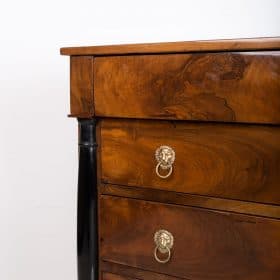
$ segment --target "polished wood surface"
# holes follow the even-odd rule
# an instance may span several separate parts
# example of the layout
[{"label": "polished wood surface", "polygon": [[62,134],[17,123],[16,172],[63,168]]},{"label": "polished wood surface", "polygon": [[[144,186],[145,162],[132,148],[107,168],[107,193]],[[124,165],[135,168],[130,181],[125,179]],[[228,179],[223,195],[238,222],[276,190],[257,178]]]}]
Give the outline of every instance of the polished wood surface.
[{"label": "polished wood surface", "polygon": [[113,274],[122,275],[127,275],[128,277],[132,277],[132,279],[151,280],[174,280],[185,279],[180,277],[175,277],[164,274],[156,273],[156,272],[139,269],[132,267],[114,263],[111,262],[101,261],[101,269],[112,272]]},{"label": "polished wood surface", "polygon": [[78,280],[98,280],[99,271],[98,260],[99,255],[98,252],[98,218],[97,207],[98,203],[97,184],[97,165],[96,156],[97,152],[96,133],[96,120],[88,119],[79,119],[79,162],[78,183],[77,218],[77,252],[78,256],[77,260],[78,268]]},{"label": "polished wood surface", "polygon": [[[201,280],[208,279],[257,280],[278,279],[280,272],[280,241],[279,237],[280,231],[280,224],[278,220],[206,210],[190,207],[183,207],[131,199],[106,196],[101,196],[100,224],[101,230],[101,241],[100,256],[103,260],[180,277],[186,279]],[[156,262],[153,255],[154,246],[153,235],[158,229],[166,229],[174,235],[174,245],[170,262],[164,265]]]},{"label": "polished wood surface", "polygon": [[70,106],[71,112],[70,116],[75,117],[80,117],[85,118],[92,117],[94,112],[93,93],[93,58],[90,56],[80,56],[76,57],[71,57],[70,62],[71,62],[70,67]]},{"label": "polished wood surface", "polygon": [[139,44],[111,45],[99,46],[77,47],[71,47],[61,48],[60,51],[62,55],[103,55],[126,54],[153,53],[167,53],[190,52],[216,51],[251,50],[257,50],[280,49],[280,37],[268,38],[259,38],[215,40],[209,40],[178,42],[157,43]]},{"label": "polished wood surface", "polygon": [[187,54],[124,56],[98,57],[94,59],[94,89],[96,112],[97,116],[132,118],[195,120],[206,121],[241,122],[256,123],[280,123],[280,52],[271,52]]},{"label": "polished wood surface", "polygon": [[[79,119],[79,171],[78,194],[78,280],[278,280],[280,273],[280,44],[280,37],[245,39],[84,47],[62,48],[60,53],[70,56],[70,116]],[[156,263],[153,254],[155,245],[153,240],[154,232],[160,229],[165,229],[173,233],[175,242],[170,261],[165,264]],[[162,145],[169,145],[176,151],[176,158],[172,175],[167,179],[160,179],[156,174],[155,150]]]},{"label": "polished wood surface", "polygon": [[[269,126],[193,123],[131,120],[101,120],[101,178],[103,183],[108,183],[141,187],[141,186],[170,191],[252,201],[279,204],[280,200],[279,184],[280,180],[280,127]],[[154,156],[156,149],[163,145],[167,145],[173,148],[176,154],[173,174],[167,179],[161,179],[156,175],[155,168],[157,163]]]},{"label": "polished wood surface", "polygon": [[224,199],[219,198],[200,195],[195,195],[184,193],[169,191],[165,191],[142,187],[136,187],[124,186],[108,184],[102,184],[99,188],[101,194],[111,195],[115,196],[140,199],[150,201],[180,205],[199,207],[201,208],[231,212],[240,213],[265,217],[269,217],[273,218],[280,219],[280,207],[276,205],[257,203],[245,201],[238,200]]},{"label": "polished wood surface", "polygon": [[115,274],[109,273],[104,272],[102,275],[102,280],[139,280],[136,278],[126,277]]}]

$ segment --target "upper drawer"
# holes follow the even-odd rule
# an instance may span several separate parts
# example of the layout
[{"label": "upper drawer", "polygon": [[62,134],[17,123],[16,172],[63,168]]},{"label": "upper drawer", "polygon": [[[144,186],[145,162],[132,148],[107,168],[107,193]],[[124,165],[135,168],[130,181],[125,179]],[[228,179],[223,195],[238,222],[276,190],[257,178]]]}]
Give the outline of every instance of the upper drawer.
[{"label": "upper drawer", "polygon": [[240,52],[206,53],[155,55],[116,56],[100,57],[94,58],[94,99],[96,115],[101,116],[136,118],[174,119],[191,120],[237,122],[262,123],[280,123],[280,52],[273,51],[265,52]]},{"label": "upper drawer", "polygon": [[[103,182],[114,184],[153,188],[161,190],[195,194],[268,203],[280,203],[280,194],[279,190],[280,174],[280,127],[258,125],[214,124],[210,123],[196,124],[182,122],[115,120],[102,120],[101,125],[101,177]],[[155,157],[155,151],[161,146],[169,146],[175,151],[175,160],[172,165],[173,173],[167,178],[160,178],[156,173],[156,167],[158,163]],[[167,175],[171,168],[164,170],[159,166],[159,175]]]}]

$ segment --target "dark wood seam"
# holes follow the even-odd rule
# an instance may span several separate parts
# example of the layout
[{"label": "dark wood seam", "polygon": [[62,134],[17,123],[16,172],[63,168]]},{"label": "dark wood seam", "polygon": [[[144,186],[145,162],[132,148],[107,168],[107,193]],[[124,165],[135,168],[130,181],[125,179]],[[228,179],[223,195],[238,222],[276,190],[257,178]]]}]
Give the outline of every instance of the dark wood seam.
[{"label": "dark wood seam", "polygon": [[265,205],[269,206],[280,207],[280,205],[275,203],[267,203],[254,201],[244,200],[233,198],[228,198],[216,196],[204,195],[197,194],[184,192],[177,192],[168,190],[156,189],[151,187],[145,186],[124,185],[120,184],[115,184],[105,180],[103,181],[101,178],[101,183],[103,186],[108,185],[116,186],[116,187],[120,186],[121,187],[125,187],[137,189],[144,189],[148,191],[148,190],[156,192],[165,192],[179,194],[183,195],[196,196],[194,197],[210,198],[224,200],[234,201],[244,203],[250,203],[258,205]]},{"label": "dark wood seam", "polygon": [[[165,202],[162,200],[158,200],[150,198],[145,195],[145,198],[141,198],[137,197],[120,195],[116,194],[113,194],[109,192],[104,192],[102,189],[106,187],[106,185],[102,185],[101,187],[101,192],[100,190],[101,195],[118,197],[122,198],[126,198],[144,201],[146,201],[164,204],[169,205],[173,205],[177,206],[186,207],[197,208],[205,210],[210,210],[214,212],[222,213],[226,212],[229,213],[233,213],[237,214],[250,216],[255,217],[259,217],[269,219],[280,220],[280,217],[272,217],[268,215],[264,215],[248,213],[244,212],[233,211],[225,209],[216,209],[208,207],[199,206],[197,205],[181,204],[177,202]],[[242,202],[249,203],[253,203],[255,202],[251,202],[243,201]],[[113,185],[116,186],[122,186],[120,185]],[[224,199],[227,200],[232,200],[230,199]],[[262,204],[260,203],[255,203],[258,204]],[[210,198],[214,198],[216,197],[212,197]],[[163,191],[166,192],[168,191]],[[197,195],[192,195],[195,196]]]}]

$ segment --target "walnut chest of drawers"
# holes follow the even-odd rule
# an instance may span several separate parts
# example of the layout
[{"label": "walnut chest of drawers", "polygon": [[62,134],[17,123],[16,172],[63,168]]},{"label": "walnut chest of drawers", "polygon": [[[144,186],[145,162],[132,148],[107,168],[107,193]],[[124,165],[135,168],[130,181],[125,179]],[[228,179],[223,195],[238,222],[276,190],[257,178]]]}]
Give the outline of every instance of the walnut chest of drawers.
[{"label": "walnut chest of drawers", "polygon": [[280,277],[280,110],[280,38],[275,38],[252,39],[107,46],[61,48],[61,54],[70,56],[71,116],[77,118],[79,123],[78,237],[78,280],[129,280],[133,279],[162,280],[186,279],[191,280],[272,280]]}]

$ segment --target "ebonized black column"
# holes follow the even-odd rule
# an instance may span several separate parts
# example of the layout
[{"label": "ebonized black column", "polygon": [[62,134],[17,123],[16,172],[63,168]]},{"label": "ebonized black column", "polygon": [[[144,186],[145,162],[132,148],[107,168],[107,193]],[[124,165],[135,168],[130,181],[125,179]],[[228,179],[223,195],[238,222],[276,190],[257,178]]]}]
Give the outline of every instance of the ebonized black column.
[{"label": "ebonized black column", "polygon": [[78,119],[79,125],[79,163],[78,186],[78,204],[77,239],[78,261],[78,280],[98,280],[98,253],[97,208],[97,159],[96,152],[97,148],[96,139],[96,119]]}]

